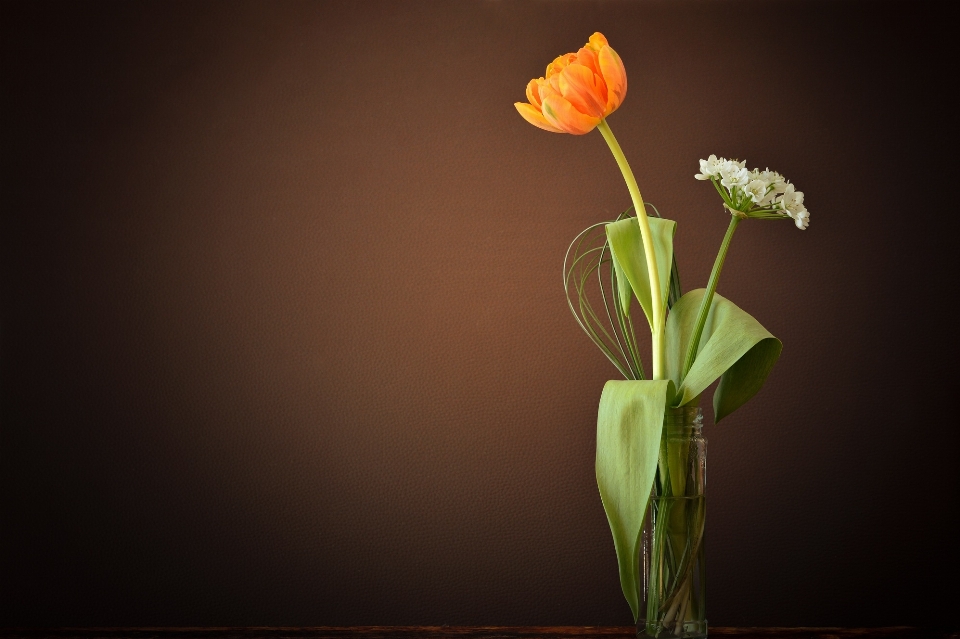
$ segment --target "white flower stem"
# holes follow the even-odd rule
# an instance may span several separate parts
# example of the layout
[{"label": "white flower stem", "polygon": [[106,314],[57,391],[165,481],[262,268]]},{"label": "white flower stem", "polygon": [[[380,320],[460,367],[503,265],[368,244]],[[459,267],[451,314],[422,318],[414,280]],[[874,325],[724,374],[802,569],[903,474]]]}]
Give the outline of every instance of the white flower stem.
[{"label": "white flower stem", "polygon": [[702,333],[716,289],[722,268],[734,233],[741,219],[735,215],[731,215],[731,220],[723,240],[708,281],[707,288],[701,302],[696,323],[687,351],[682,370],[681,380],[684,379],[695,361]]},{"label": "white flower stem", "polygon": [[597,127],[610,149],[622,173],[630,194],[640,228],[650,282],[652,313],[651,331],[652,335],[652,379],[657,380],[665,379],[664,352],[664,328],[665,312],[660,284],[660,279],[653,240],[643,201],[634,175],[609,125],[602,119]]}]

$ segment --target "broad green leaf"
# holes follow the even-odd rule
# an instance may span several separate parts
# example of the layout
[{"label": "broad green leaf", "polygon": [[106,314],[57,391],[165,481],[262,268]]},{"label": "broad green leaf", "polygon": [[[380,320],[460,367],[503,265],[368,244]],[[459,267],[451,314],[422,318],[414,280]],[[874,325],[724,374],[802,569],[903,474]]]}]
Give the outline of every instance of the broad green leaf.
[{"label": "broad green leaf", "polygon": [[[652,328],[652,304],[649,277],[639,222],[634,216],[606,225],[606,232],[618,278],[622,272],[640,303]],[[668,296],[670,276],[673,259],[673,239],[676,229],[676,223],[670,220],[648,216],[655,251],[664,310]]]},{"label": "broad green leaf", "polygon": [[678,392],[671,405],[681,406],[695,399],[712,383],[720,377],[721,381],[714,395],[715,418],[717,422],[734,411],[759,391],[782,350],[782,344],[750,315],[722,296],[715,294],[701,337],[696,360],[685,378],[679,379],[686,350],[692,335],[704,290],[699,288],[686,294],[674,305],[666,323],[666,363],[667,375],[678,387]]},{"label": "broad green leaf", "polygon": [[598,413],[596,466],[597,482],[614,541],[619,567],[621,586],[636,621],[639,609],[639,538],[656,471],[664,413],[668,399],[675,394],[673,382],[667,380],[628,380],[624,381],[608,381],[604,387]]}]

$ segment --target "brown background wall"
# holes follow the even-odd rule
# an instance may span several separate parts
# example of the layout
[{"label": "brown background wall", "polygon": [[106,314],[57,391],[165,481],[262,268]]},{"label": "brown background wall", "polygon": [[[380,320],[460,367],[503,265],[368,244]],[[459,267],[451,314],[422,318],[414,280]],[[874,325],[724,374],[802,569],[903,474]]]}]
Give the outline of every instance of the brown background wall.
[{"label": "brown background wall", "polygon": [[693,179],[698,159],[714,152],[782,171],[806,192],[813,225],[804,233],[785,223],[748,223],[738,233],[719,288],[783,340],[784,354],[761,395],[719,428],[709,423],[709,619],[719,625],[862,625],[954,623],[958,486],[954,386],[955,319],[941,307],[956,289],[955,107],[947,103],[946,6],[909,2],[364,2],[6,3],[2,5],[2,284],[0,482],[0,624],[622,624],[630,621],[593,475],[595,416],[600,389],[616,373],[577,329],[560,290],[560,262],[576,232],[627,207],[627,192],[600,136],[551,135],[524,124],[511,105],[549,60],[602,30],[624,59],[631,80],[627,102],[611,119],[648,199],[679,224],[677,248],[685,288],[703,286],[727,221],[712,188]]}]

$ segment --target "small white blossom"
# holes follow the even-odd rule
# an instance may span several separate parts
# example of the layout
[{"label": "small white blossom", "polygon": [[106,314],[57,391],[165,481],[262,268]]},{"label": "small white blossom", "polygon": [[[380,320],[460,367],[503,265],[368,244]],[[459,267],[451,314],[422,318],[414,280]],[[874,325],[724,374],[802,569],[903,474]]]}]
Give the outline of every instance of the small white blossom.
[{"label": "small white blossom", "polygon": [[803,201],[803,192],[796,191],[794,186],[791,184],[787,184],[783,194],[779,196],[777,200],[780,205],[788,214],[792,211],[795,211],[802,207]]},{"label": "small white blossom", "polygon": [[784,177],[777,172],[767,169],[763,171],[758,171],[759,178],[767,182],[773,186],[772,192],[779,194],[785,191],[787,182]]},{"label": "small white blossom", "polygon": [[707,160],[700,159],[700,173],[695,175],[695,178],[699,180],[708,180],[713,179],[719,174],[720,168],[725,161],[725,158],[718,158],[712,153]]},{"label": "small white blossom", "polygon": [[783,194],[777,199],[777,203],[788,216],[794,219],[798,228],[804,229],[808,226],[809,220],[809,214],[804,205],[803,206],[804,194],[800,191],[796,191],[793,185],[788,183]]},{"label": "small white blossom", "polygon": [[745,162],[738,162],[734,160],[728,160],[722,164],[719,171],[721,178],[721,184],[731,191],[735,188],[739,187],[741,188],[747,185],[750,179],[750,172],[744,168]]},{"label": "small white blossom", "polygon": [[761,204],[768,196],[767,187],[768,189],[768,183],[759,179],[754,179],[744,187],[744,192],[748,194],[754,204]]}]

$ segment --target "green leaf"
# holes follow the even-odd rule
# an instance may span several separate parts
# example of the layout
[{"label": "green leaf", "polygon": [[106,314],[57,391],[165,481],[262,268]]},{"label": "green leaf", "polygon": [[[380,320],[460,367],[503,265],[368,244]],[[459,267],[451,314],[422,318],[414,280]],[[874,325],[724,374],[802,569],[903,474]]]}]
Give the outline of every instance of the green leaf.
[{"label": "green leaf", "polygon": [[[606,232],[619,283],[621,274],[626,278],[643,309],[649,323],[653,326],[650,284],[645,252],[638,220],[634,216],[606,225]],[[647,217],[655,250],[663,304],[666,309],[673,256],[673,239],[676,229],[676,222],[656,217]],[[620,287],[622,291],[627,287]]]},{"label": "green leaf", "polygon": [[667,375],[678,387],[677,395],[672,402],[672,406],[682,406],[697,398],[709,385],[721,377],[721,381],[714,395],[715,418],[717,422],[737,409],[759,391],[782,350],[782,344],[750,315],[722,296],[715,294],[702,334],[695,362],[684,379],[679,379],[687,347],[692,335],[704,289],[697,289],[686,294],[674,305],[666,323],[666,363]]},{"label": "green leaf", "polygon": [[656,471],[664,413],[668,399],[675,394],[673,382],[666,380],[620,381],[608,381],[604,387],[598,413],[596,466],[597,482],[616,548],[622,589],[636,620],[639,612],[639,538]]},{"label": "green leaf", "polygon": [[744,404],[760,390],[769,372],[778,359],[782,349],[782,343],[772,336],[760,341],[725,372],[715,393],[713,402],[716,423]]},{"label": "green leaf", "polygon": [[629,315],[629,309],[632,299],[633,294],[631,286],[624,272],[616,258],[611,259],[614,269],[620,303],[624,315]]}]

